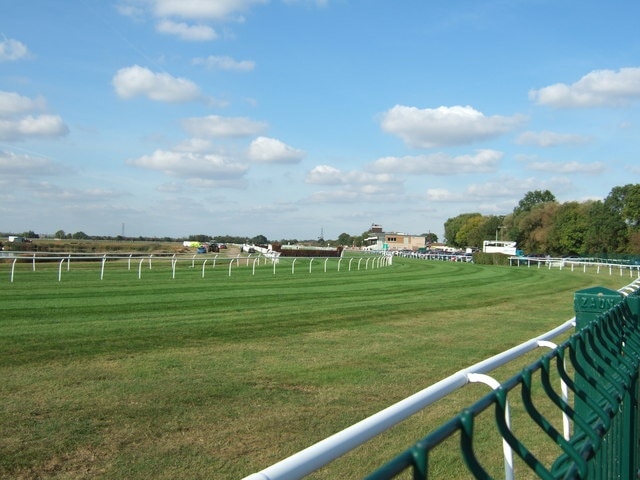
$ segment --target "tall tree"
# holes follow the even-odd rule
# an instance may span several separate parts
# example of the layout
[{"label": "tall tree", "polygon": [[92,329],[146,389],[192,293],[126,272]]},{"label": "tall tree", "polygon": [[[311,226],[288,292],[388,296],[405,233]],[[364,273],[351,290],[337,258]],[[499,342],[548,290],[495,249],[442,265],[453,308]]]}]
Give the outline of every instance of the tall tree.
[{"label": "tall tree", "polygon": [[587,224],[584,241],[584,251],[586,254],[607,256],[611,253],[617,253],[624,252],[627,248],[629,236],[627,227],[621,215],[612,208],[611,204],[606,201],[593,201],[588,203],[587,208]]},{"label": "tall tree", "polygon": [[515,208],[513,213],[517,215],[521,213],[530,211],[534,206],[544,203],[551,202],[555,202],[556,200],[555,196],[548,190],[540,191],[542,190],[528,191]]},{"label": "tall tree", "polygon": [[459,239],[457,237],[458,232],[469,219],[475,217],[481,217],[481,213],[465,213],[459,215],[455,217],[450,218],[446,221],[444,225],[444,229],[445,241],[450,245],[457,247],[463,247],[466,245],[463,243],[458,243]]},{"label": "tall tree", "polygon": [[551,254],[560,255],[579,255],[584,252],[584,248],[585,232],[588,224],[587,215],[588,210],[585,205],[578,202],[567,202],[560,205],[552,220],[553,225],[548,236],[548,246]]}]

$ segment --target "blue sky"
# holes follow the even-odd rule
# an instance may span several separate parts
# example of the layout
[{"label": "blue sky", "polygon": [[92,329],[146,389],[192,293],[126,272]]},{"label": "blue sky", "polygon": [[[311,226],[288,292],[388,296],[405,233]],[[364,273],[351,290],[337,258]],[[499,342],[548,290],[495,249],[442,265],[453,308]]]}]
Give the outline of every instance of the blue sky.
[{"label": "blue sky", "polygon": [[528,191],[549,189],[560,201],[604,199],[613,187],[640,182],[640,1],[512,0],[387,1],[369,0],[152,0],[90,1],[25,0],[4,2],[0,8],[0,231],[45,233],[82,231],[90,235],[119,235],[136,236],[231,235],[305,239],[363,233],[375,222],[386,230],[414,234],[434,232],[442,239],[444,221],[461,213],[508,214]]}]

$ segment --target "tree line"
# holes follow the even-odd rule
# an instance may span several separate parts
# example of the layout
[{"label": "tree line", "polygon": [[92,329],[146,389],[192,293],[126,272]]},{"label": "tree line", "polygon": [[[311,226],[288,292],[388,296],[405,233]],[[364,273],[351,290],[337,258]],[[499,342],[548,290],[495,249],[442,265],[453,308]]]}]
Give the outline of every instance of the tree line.
[{"label": "tree line", "polygon": [[602,256],[607,258],[613,255],[640,254],[640,183],[614,187],[604,200],[571,201],[560,203],[549,190],[528,191],[511,213],[502,216],[484,215],[477,213],[463,213],[446,221],[444,227],[446,243],[456,247],[481,247],[484,240],[505,240],[516,241],[520,249],[531,255],[540,254],[556,256]]}]

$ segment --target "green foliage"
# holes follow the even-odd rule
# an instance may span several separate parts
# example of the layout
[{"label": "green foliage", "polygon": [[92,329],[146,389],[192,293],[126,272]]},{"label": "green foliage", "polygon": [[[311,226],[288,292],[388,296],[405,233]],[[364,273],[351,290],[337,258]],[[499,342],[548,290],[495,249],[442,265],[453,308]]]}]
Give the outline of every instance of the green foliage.
[{"label": "green foliage", "polygon": [[473,254],[473,259],[474,263],[482,265],[494,265],[509,266],[509,256],[503,254],[493,253],[477,252]]},{"label": "green foliage", "polygon": [[523,198],[519,202],[517,207],[515,207],[513,213],[515,216],[531,211],[532,208],[543,203],[556,202],[555,196],[548,190],[540,191],[542,190],[528,191]]},{"label": "green foliage", "polygon": [[640,254],[640,184],[615,187],[604,201],[594,201],[558,203],[552,193],[547,190],[528,192],[511,214],[504,217],[483,216],[477,213],[462,214],[456,217],[448,219],[445,225],[445,233],[451,244],[456,247],[473,246],[480,248],[483,240],[494,238],[490,230],[494,228],[500,232],[500,239],[516,241],[520,249],[529,254],[548,254],[560,256],[573,255],[608,256],[614,254]]}]

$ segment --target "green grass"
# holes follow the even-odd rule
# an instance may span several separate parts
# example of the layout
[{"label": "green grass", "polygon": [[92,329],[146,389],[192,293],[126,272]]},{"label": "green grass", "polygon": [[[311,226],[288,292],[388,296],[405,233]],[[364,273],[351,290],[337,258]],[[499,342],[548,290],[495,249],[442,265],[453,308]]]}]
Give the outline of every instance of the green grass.
[{"label": "green grass", "polygon": [[[486,266],[394,258],[393,267],[348,269],[346,258],[337,272],[337,260],[330,260],[324,273],[323,261],[315,260],[310,274],[308,260],[298,260],[292,275],[290,259],[281,263],[274,274],[271,265],[256,266],[242,262],[229,273],[228,260],[207,267],[203,278],[200,257],[193,268],[188,260],[179,261],[174,279],[169,261],[158,260],[138,278],[137,264],[128,271],[126,260],[107,262],[104,279],[100,281],[100,262],[65,265],[58,283],[58,263],[38,264],[34,273],[30,263],[18,263],[10,284],[10,263],[0,263],[0,478],[32,479],[103,478],[237,479],[261,469],[384,408],[454,372],[544,332],[573,316],[573,292],[596,284],[618,289],[632,280],[605,272]],[[433,408],[319,472],[312,478],[357,478],[376,468],[487,390],[473,385],[468,391],[435,404]],[[442,478],[459,478],[461,471],[450,468],[445,457]]]}]

